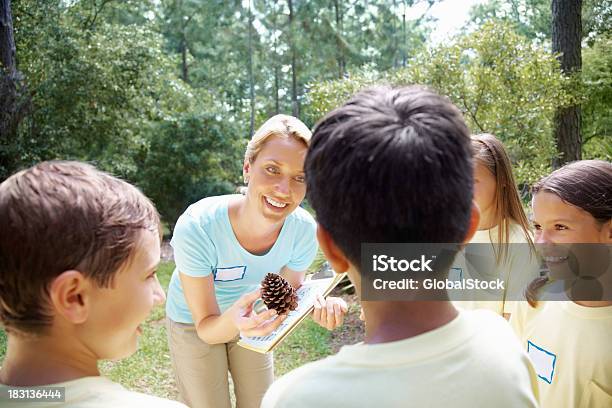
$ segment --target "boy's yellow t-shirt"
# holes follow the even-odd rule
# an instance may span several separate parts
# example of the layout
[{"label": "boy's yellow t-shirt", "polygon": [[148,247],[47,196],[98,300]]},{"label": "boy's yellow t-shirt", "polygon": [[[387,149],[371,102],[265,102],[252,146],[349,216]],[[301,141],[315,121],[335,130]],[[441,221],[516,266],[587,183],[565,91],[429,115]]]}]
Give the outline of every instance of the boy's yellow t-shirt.
[{"label": "boy's yellow t-shirt", "polygon": [[511,325],[521,340],[523,346],[528,353],[538,374],[541,408],[595,408],[612,407],[612,306],[595,308],[581,306],[571,301],[556,301],[552,302],[540,302],[535,309],[526,304],[520,304],[511,318]]},{"label": "boy's yellow t-shirt", "polygon": [[303,366],[276,380],[264,397],[261,408],[362,407],[446,407],[465,408],[484,407],[507,408],[528,408],[537,407],[537,379],[528,358],[505,320],[487,310],[462,311],[454,320],[434,330],[403,340],[379,344],[360,344],[343,347],[336,355]]},{"label": "boy's yellow t-shirt", "polygon": [[[8,388],[15,389],[20,387],[10,387],[0,384],[0,405],[4,408],[38,408],[55,407],[104,408],[111,407],[115,408],[132,407],[161,408],[186,408],[186,406],[178,402],[127,390],[122,386],[102,376],[96,377],[86,377],[66,382],[48,385],[44,387],[65,387],[65,402],[39,402],[24,400],[8,400]],[[25,389],[31,389],[35,387],[21,387]]]}]

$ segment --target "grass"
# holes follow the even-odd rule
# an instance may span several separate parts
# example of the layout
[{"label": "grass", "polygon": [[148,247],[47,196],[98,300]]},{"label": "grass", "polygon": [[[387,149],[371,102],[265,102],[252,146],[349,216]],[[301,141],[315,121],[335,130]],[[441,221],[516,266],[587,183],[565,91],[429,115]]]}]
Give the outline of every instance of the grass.
[{"label": "grass", "polygon": [[[100,370],[102,374],[132,390],[143,392],[175,400],[178,396],[171,366],[164,322],[165,311],[163,306],[156,306],[143,326],[143,334],[140,339],[139,349],[133,356],[116,362],[106,361],[100,362]],[[291,334],[274,352],[275,362],[275,372],[277,377],[308,362],[317,360],[331,354],[330,332],[320,327],[310,319],[306,319],[302,325]],[[158,277],[163,288],[167,290],[174,267],[174,262],[163,262],[158,269]],[[0,367],[6,352],[6,335],[0,328]]]}]

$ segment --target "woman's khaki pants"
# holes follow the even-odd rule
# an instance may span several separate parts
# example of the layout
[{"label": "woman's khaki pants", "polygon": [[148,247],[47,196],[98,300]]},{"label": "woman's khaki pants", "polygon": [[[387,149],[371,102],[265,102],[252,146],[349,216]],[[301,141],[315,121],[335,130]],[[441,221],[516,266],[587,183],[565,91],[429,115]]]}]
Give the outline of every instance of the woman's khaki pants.
[{"label": "woman's khaki pants", "polygon": [[266,391],[274,380],[272,355],[257,353],[238,346],[236,339],[228,343],[210,345],[202,341],[197,335],[193,325],[178,323],[166,317],[166,325],[171,358],[177,384],[182,401],[190,407],[195,408],[231,408],[229,389],[228,370],[231,374],[233,382],[237,408],[259,408],[262,399]]}]

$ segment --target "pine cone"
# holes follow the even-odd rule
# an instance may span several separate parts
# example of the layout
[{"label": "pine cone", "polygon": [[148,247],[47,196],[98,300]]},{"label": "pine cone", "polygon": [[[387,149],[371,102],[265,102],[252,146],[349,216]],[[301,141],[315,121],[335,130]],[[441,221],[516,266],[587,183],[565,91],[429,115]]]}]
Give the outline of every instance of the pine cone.
[{"label": "pine cone", "polygon": [[268,273],[263,280],[261,284],[262,288],[262,298],[265,304],[268,309],[275,309],[279,315],[296,309],[298,304],[296,291],[290,284],[290,283],[281,276],[273,273]]}]

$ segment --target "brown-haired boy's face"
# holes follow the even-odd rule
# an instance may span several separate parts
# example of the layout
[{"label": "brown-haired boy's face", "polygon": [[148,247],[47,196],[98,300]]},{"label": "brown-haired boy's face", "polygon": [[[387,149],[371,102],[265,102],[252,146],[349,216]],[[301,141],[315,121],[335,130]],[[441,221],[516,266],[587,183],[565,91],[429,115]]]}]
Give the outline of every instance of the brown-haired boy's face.
[{"label": "brown-haired boy's face", "polygon": [[118,359],[129,356],[136,351],[138,338],[141,333],[141,325],[155,305],[162,304],[165,300],[165,295],[155,274],[160,257],[160,240],[157,232],[144,230],[131,260],[127,262],[115,276],[111,288],[96,288],[93,292],[90,313],[86,321],[79,330],[82,334],[82,338],[96,355],[98,359]]}]

